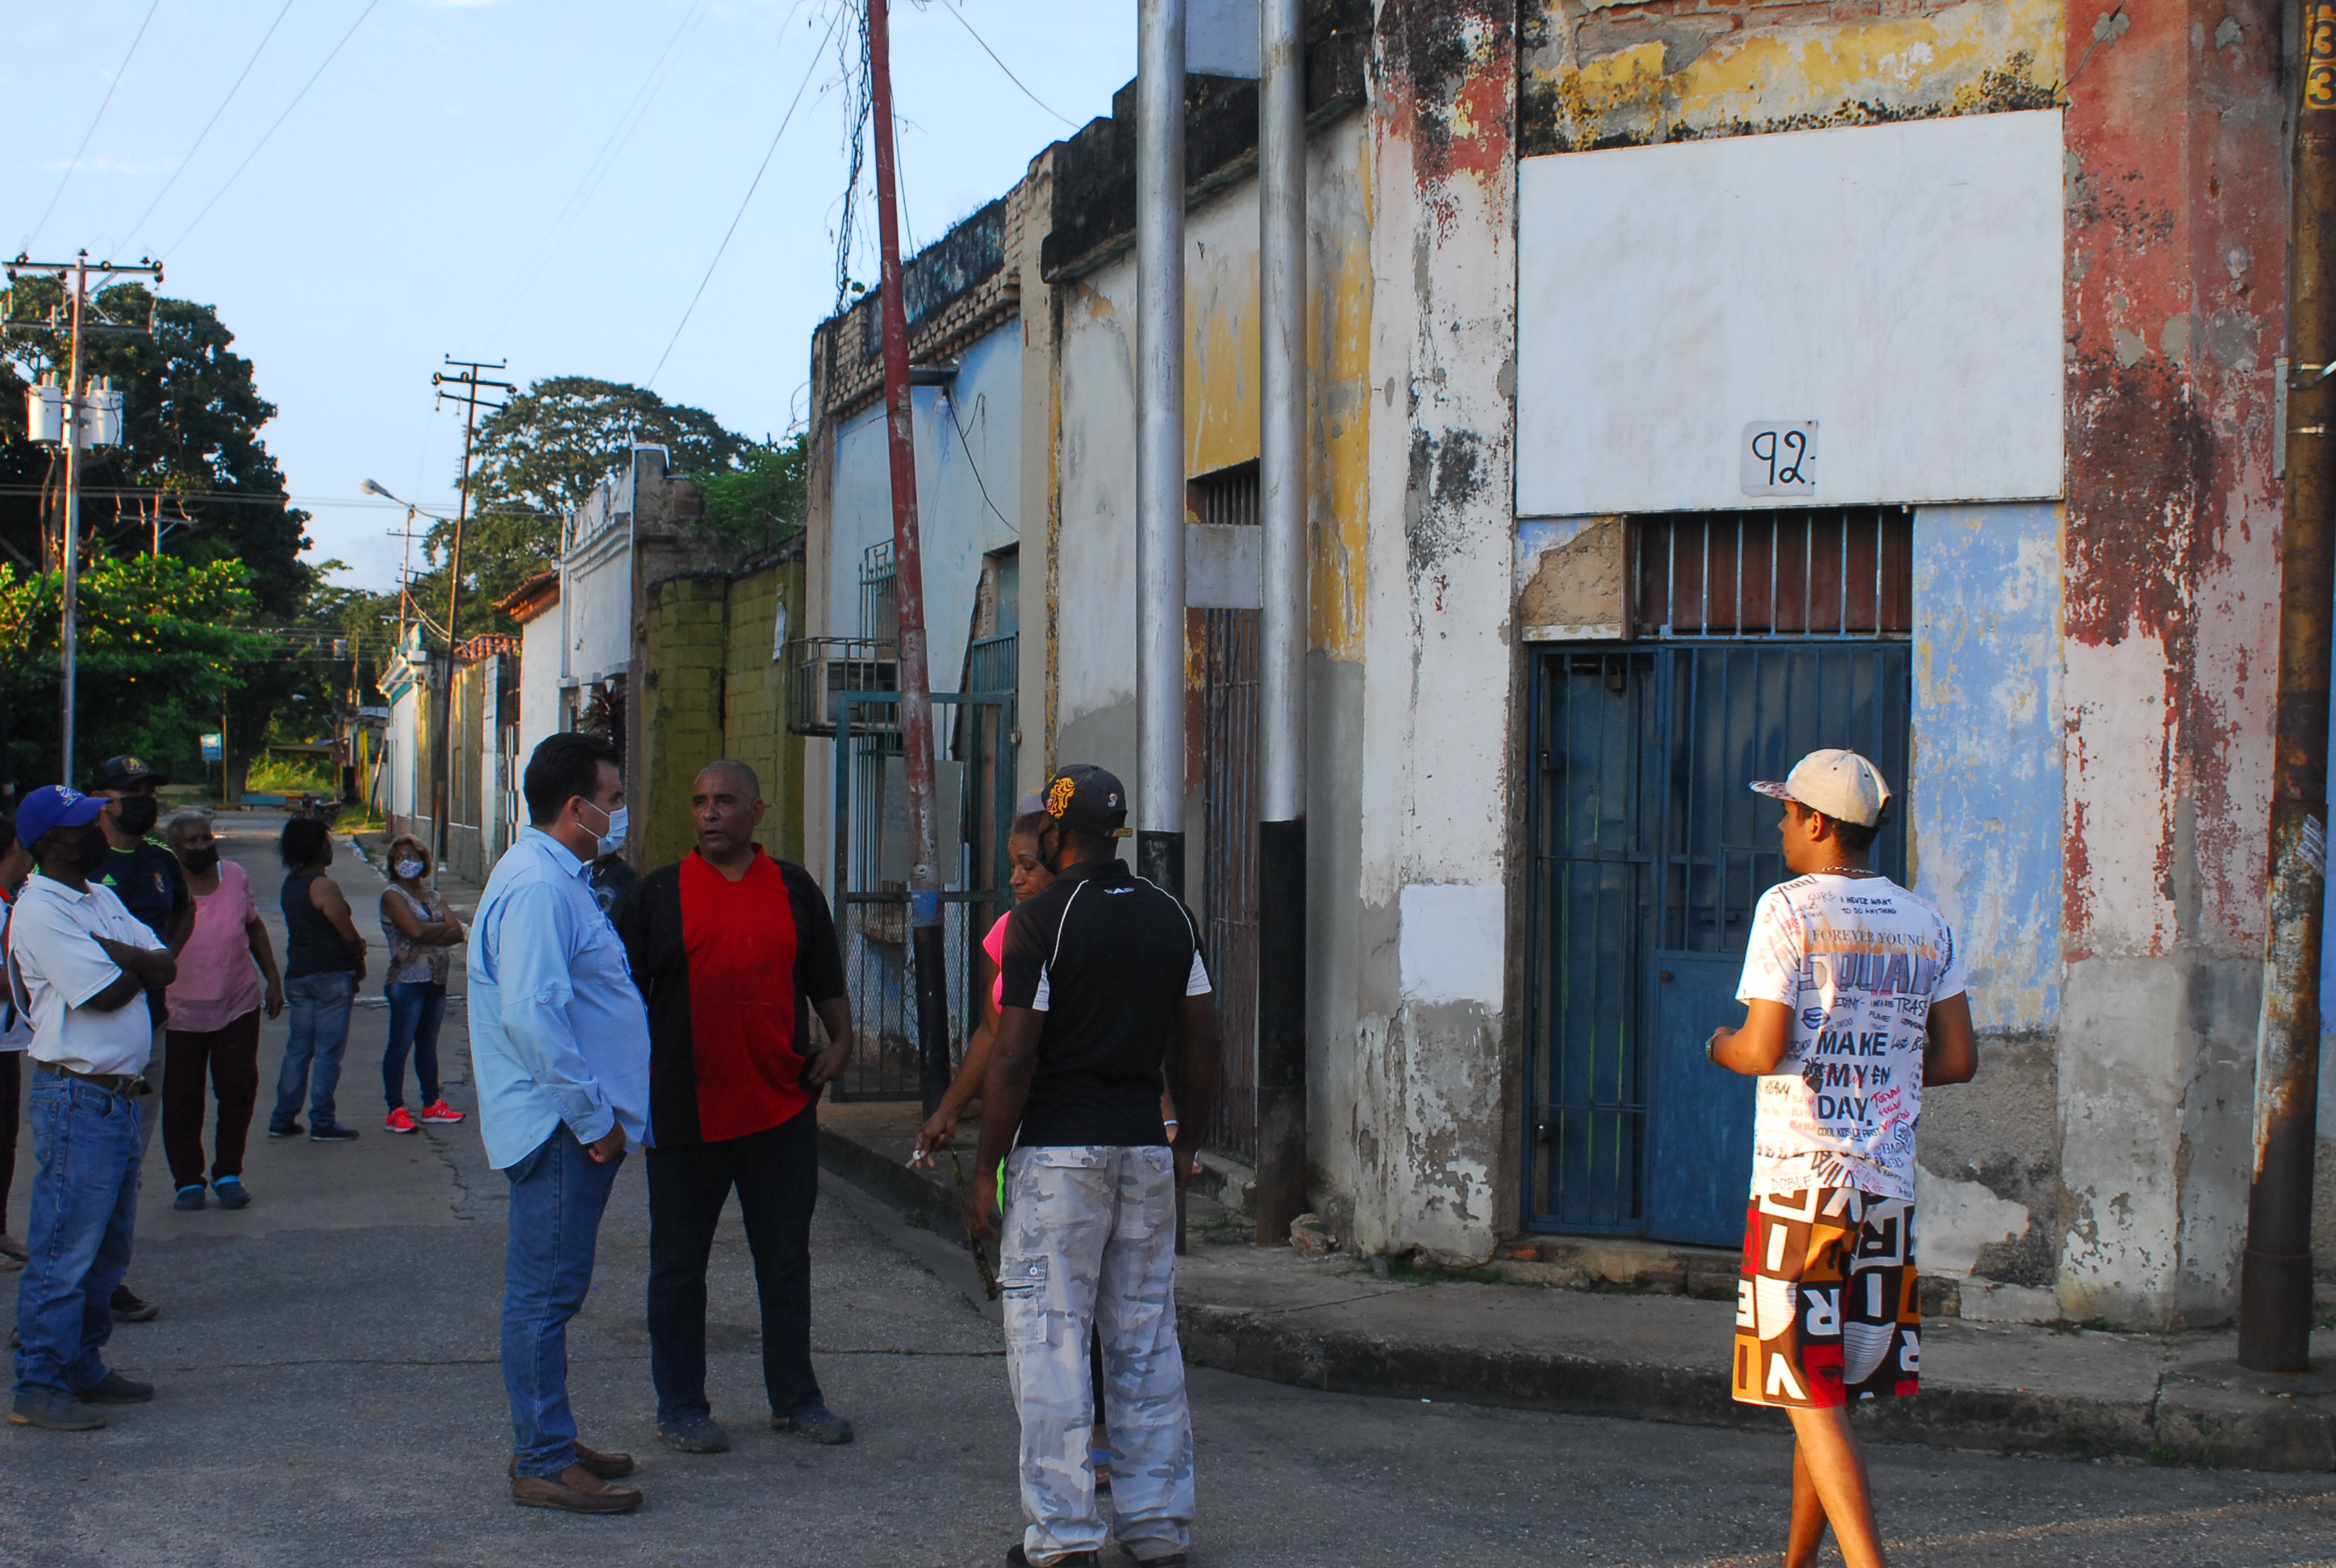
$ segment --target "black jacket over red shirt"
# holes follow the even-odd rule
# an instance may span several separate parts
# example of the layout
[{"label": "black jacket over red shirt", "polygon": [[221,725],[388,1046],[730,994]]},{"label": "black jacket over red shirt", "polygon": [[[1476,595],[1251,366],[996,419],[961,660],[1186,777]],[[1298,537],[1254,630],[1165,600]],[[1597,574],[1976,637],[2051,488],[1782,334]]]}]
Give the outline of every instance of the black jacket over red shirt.
[{"label": "black jacket over red shirt", "polygon": [[749,1135],[791,1120],[816,1098],[802,1083],[812,1006],[845,995],[843,966],[828,903],[804,867],[762,854],[735,884],[696,853],[647,872],[618,910],[616,924],[647,1006],[651,1044],[651,1122],[658,1146],[693,1144]]}]

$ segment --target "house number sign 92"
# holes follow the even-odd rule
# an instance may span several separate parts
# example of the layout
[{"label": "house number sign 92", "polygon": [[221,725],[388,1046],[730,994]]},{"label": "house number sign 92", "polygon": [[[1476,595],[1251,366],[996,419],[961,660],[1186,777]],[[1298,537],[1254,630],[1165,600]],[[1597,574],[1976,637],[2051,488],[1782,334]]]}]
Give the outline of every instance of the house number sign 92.
[{"label": "house number sign 92", "polygon": [[1742,492],[1748,496],[1814,494],[1816,489],[1817,422],[1754,421],[1743,428],[1740,469]]}]

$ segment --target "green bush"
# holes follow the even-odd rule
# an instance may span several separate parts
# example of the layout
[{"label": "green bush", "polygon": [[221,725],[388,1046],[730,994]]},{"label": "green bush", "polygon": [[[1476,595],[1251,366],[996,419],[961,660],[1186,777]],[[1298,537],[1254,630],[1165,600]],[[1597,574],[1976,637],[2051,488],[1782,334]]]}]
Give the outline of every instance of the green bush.
[{"label": "green bush", "polygon": [[330,795],[337,792],[325,765],[316,758],[271,756],[252,764],[247,775],[246,791],[252,794],[296,795],[306,793]]}]

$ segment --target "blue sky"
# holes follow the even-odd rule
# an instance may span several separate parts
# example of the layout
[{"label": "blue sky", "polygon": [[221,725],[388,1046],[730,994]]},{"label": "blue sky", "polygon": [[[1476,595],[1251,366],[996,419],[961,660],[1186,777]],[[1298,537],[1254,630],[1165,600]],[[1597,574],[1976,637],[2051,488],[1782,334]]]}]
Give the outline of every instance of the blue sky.
[{"label": "blue sky", "polygon": [[[341,582],[391,588],[400,555],[398,509],[360,494],[367,476],[424,507],[451,509],[462,436],[455,414],[433,409],[430,380],[443,356],[510,361],[509,381],[573,373],[642,383],[673,344],[654,388],[759,438],[802,416],[810,328],[832,308],[845,154],[836,34],[845,0],[76,0],[73,5],[0,6],[0,95],[12,108],[0,154],[0,248],[42,258],[156,254],[168,266],[166,293],[215,304],[280,414],[263,433],[312,522],[317,554],[352,563]],[[894,0],[893,35],[906,232],[920,244],[1008,187],[1044,145],[1099,113],[1135,68],[1134,0]],[[684,333],[674,335],[799,87],[803,99]],[[968,23],[1046,107],[1024,93],[974,42]],[[853,275],[872,280],[873,210]]]}]

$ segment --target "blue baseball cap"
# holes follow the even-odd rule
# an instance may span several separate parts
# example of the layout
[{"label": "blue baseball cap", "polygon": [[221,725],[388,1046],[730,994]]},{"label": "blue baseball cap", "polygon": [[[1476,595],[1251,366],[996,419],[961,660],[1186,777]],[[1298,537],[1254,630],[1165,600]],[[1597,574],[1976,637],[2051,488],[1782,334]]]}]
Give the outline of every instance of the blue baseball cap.
[{"label": "blue baseball cap", "polygon": [[64,785],[51,785],[34,791],[20,803],[16,813],[17,839],[30,850],[47,833],[61,827],[82,827],[94,822],[108,803],[104,797],[83,794]]}]

